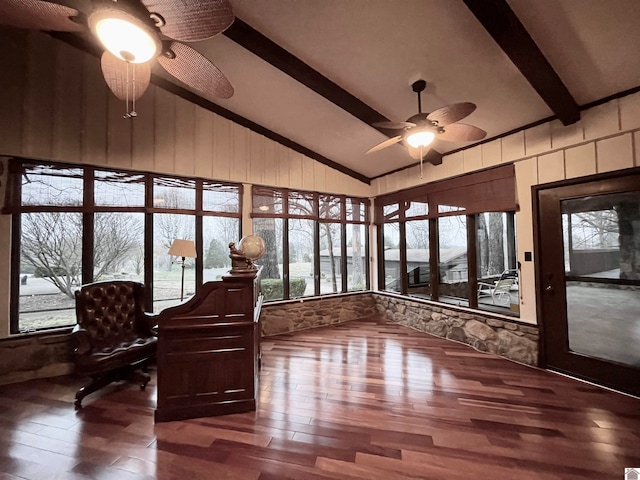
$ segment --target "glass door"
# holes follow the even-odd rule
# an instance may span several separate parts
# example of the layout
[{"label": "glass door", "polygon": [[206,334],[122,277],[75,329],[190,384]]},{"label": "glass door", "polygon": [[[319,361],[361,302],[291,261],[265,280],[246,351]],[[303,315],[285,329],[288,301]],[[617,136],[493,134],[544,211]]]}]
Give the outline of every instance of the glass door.
[{"label": "glass door", "polygon": [[538,241],[540,305],[545,357],[547,366],[614,388],[636,394],[640,393],[640,174],[539,190],[537,236]]}]

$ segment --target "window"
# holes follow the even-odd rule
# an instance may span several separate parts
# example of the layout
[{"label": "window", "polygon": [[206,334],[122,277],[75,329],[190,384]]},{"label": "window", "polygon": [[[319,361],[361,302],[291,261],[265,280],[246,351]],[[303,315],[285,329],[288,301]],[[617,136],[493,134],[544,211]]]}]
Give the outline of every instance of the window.
[{"label": "window", "polygon": [[440,300],[449,303],[468,304],[468,302],[460,302],[460,299],[468,300],[468,281],[467,228],[466,216],[457,215],[437,218],[438,242],[438,260],[439,296]]},{"label": "window", "polygon": [[513,212],[489,212],[476,215],[476,249],[478,288],[478,308],[491,310],[511,308],[511,305],[519,305],[519,288],[515,239],[515,216]]},{"label": "window", "polygon": [[256,218],[253,222],[254,233],[262,238],[265,242],[265,255],[255,263],[262,268],[261,273],[261,284],[262,292],[266,301],[271,300],[280,300],[287,297],[284,292],[283,278],[288,278],[288,274],[283,276],[283,268],[289,264],[283,261],[284,218]]},{"label": "window", "polygon": [[321,269],[320,294],[335,293],[342,292],[342,265],[343,251],[342,245],[343,241],[343,232],[342,228],[343,222],[343,204],[340,197],[331,195],[321,195],[319,199],[320,235],[320,255]]},{"label": "window", "polygon": [[[181,302],[182,280],[182,258],[169,256],[167,253],[174,239],[182,239],[195,240],[195,216],[187,214],[155,213],[153,217],[153,290],[153,310],[158,311]],[[196,259],[190,258],[184,258],[184,298],[194,295],[196,287],[195,266]]]},{"label": "window", "polygon": [[404,215],[406,219],[405,226],[405,233],[406,237],[405,244],[406,258],[407,292],[410,295],[423,298],[431,298],[430,271],[429,257],[430,253],[429,223],[428,216],[428,204],[425,199],[414,199],[409,202],[405,211]]},{"label": "window", "polygon": [[191,295],[202,282],[219,278],[222,270],[229,267],[228,242],[239,239],[241,210],[241,185],[155,175],[137,172],[112,171],[101,168],[12,160],[12,199],[8,208],[13,214],[12,271],[19,272],[12,280],[11,333],[17,333],[75,324],[74,291],[83,283],[114,278],[137,280],[146,284],[146,309],[158,311],[180,301],[180,266],[166,254],[174,238],[195,239],[200,259],[187,259],[185,266],[185,296]]},{"label": "window", "polygon": [[261,284],[266,301],[362,290],[368,289],[366,262],[368,247],[366,233],[368,199],[264,187],[253,187],[253,231],[265,240],[267,251],[266,255],[256,263],[262,267]]},{"label": "window", "polygon": [[74,290],[81,283],[82,263],[82,214],[75,212],[51,211],[53,212],[31,212],[21,215],[21,241],[19,253],[20,265],[19,301],[20,323],[20,331],[25,332],[33,331],[43,328],[69,325],[75,323],[75,311]]},{"label": "window", "polygon": [[[517,315],[518,295],[517,266],[515,246],[515,186],[513,165],[506,165],[492,169],[414,188],[376,198],[376,221],[379,230],[379,283],[382,289],[407,295],[513,315]],[[504,292],[497,296],[496,284],[504,277],[510,279],[499,283]]]}]

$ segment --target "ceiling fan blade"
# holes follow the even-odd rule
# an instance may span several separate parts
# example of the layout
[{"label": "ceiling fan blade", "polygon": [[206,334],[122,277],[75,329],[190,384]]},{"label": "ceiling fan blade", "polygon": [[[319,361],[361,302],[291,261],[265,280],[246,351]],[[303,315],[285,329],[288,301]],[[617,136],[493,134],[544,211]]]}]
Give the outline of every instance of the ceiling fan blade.
[{"label": "ceiling fan blade", "polygon": [[468,102],[463,102],[449,105],[436,110],[427,115],[427,119],[432,122],[437,122],[437,126],[445,126],[459,121],[472,113],[476,108],[475,104]]},{"label": "ceiling fan blade", "polygon": [[486,135],[485,131],[475,126],[461,123],[455,123],[449,125],[444,128],[444,132],[436,135],[436,139],[453,142],[472,141],[482,140]]},{"label": "ceiling fan blade", "polygon": [[365,154],[367,154],[375,152],[380,150],[397,143],[401,141],[402,140],[402,136],[397,136],[390,138],[376,145],[365,152]]},{"label": "ceiling fan blade", "polygon": [[26,29],[31,29],[51,31],[81,31],[85,29],[83,25],[70,19],[79,15],[78,10],[54,3],[37,0],[2,0],[0,3],[0,24]]},{"label": "ceiling fan blade", "polygon": [[411,128],[416,126],[416,124],[409,122],[396,122],[387,121],[383,122],[376,122],[372,124],[373,127],[378,128],[391,129],[395,129],[399,130],[400,129]]},{"label": "ceiling fan blade", "polygon": [[416,160],[420,160],[425,158],[424,157],[427,155],[431,148],[431,145],[425,146],[421,148],[419,147],[413,147],[407,144],[407,148],[411,157]]},{"label": "ceiling fan blade", "polygon": [[186,45],[179,42],[171,42],[165,52],[158,57],[158,61],[165,70],[179,80],[208,97],[218,97],[226,99],[231,97],[234,92],[233,88],[230,83],[221,71],[206,58],[194,49]]},{"label": "ceiling fan blade", "polygon": [[173,39],[186,42],[191,42],[203,40],[221,33],[233,23],[234,17],[231,5],[228,0],[143,0],[142,2],[150,13],[157,13],[164,19],[165,25],[160,27],[162,33]]},{"label": "ceiling fan blade", "polygon": [[116,97],[122,100],[137,100],[143,95],[149,85],[151,72],[149,63],[135,64],[130,64],[124,61],[107,51],[105,51],[101,58],[101,66],[104,78],[107,84]]}]

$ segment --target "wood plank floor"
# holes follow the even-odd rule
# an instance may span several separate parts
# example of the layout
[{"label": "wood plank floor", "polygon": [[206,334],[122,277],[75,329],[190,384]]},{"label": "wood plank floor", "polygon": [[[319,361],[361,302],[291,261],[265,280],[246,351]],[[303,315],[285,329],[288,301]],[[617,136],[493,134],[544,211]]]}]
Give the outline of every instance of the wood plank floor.
[{"label": "wood plank floor", "polygon": [[288,479],[519,479],[623,479],[624,467],[640,467],[640,400],[604,390],[554,374],[530,368],[388,322],[373,319],[268,338],[263,341],[263,366],[260,377],[260,400],[258,412],[154,425],[155,376],[145,392],[130,384],[116,384],[86,398],[84,408],[76,414],[73,407],[74,394],[82,379],[67,377],[0,386],[0,478],[57,479]]}]

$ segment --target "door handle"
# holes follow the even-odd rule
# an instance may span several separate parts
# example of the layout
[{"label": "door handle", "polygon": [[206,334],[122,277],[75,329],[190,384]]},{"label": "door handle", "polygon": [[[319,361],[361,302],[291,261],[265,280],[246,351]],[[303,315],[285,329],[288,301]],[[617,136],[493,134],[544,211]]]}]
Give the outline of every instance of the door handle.
[{"label": "door handle", "polygon": [[553,292],[554,290],[552,286],[550,285],[548,285],[545,287],[545,291],[549,292]]}]

